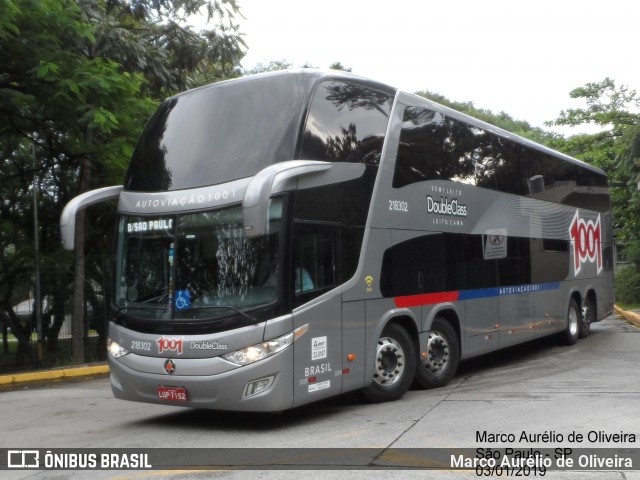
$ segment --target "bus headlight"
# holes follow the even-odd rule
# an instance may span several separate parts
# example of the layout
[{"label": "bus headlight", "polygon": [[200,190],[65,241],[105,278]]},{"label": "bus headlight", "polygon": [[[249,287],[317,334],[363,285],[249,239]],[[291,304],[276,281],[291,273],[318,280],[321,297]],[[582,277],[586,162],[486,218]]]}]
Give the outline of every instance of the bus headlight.
[{"label": "bus headlight", "polygon": [[282,351],[288,347],[308,330],[308,323],[301,327],[278,338],[257,344],[223,355],[222,358],[232,363],[244,366],[271,356]]},{"label": "bus headlight", "polygon": [[130,353],[130,352],[116,342],[109,338],[108,337],[107,344],[107,350],[112,357],[116,359],[121,357]]}]

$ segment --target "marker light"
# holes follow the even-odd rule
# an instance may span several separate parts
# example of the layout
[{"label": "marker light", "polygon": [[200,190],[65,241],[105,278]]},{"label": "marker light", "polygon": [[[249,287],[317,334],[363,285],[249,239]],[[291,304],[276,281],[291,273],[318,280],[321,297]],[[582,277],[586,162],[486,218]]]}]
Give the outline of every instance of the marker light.
[{"label": "marker light", "polygon": [[281,337],[254,345],[223,355],[222,358],[237,365],[248,365],[273,355],[285,349],[301,336],[308,330],[308,325],[305,325]]},{"label": "marker light", "polygon": [[107,349],[111,356],[116,359],[121,357],[130,353],[130,352],[116,342],[109,338],[107,340]]}]

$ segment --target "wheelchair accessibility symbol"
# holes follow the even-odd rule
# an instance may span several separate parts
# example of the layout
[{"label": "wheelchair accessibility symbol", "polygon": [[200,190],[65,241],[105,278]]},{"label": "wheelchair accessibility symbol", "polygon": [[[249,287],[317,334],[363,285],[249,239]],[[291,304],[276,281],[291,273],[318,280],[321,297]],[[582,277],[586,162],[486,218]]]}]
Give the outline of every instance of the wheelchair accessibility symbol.
[{"label": "wheelchair accessibility symbol", "polygon": [[190,294],[188,290],[177,290],[176,293],[175,306],[176,310],[186,310],[190,308],[191,301],[190,300]]}]

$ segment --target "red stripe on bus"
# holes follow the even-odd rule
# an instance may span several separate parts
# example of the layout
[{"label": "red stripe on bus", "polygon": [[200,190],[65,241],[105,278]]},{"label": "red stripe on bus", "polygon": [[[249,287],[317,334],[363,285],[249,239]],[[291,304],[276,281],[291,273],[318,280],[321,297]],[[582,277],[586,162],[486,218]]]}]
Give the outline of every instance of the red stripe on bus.
[{"label": "red stripe on bus", "polygon": [[430,305],[440,303],[458,301],[460,291],[455,291],[453,292],[445,292],[415,295],[396,297],[394,299],[396,307],[401,308],[415,307],[425,305]]}]

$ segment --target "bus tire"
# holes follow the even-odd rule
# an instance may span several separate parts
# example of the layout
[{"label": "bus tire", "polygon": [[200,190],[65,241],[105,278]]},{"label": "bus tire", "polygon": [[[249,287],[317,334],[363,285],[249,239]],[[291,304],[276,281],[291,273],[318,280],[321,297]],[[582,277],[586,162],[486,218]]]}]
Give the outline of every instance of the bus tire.
[{"label": "bus tire", "polygon": [[574,298],[571,298],[567,312],[567,326],[565,331],[563,341],[568,345],[574,345],[577,341],[579,336],[580,324],[581,313],[578,304]]},{"label": "bus tire", "polygon": [[412,383],[415,372],[416,364],[415,360],[416,356],[414,343],[405,329],[400,325],[393,323],[385,327],[377,343],[375,355],[375,364],[372,383],[363,389],[362,393],[366,400],[373,403],[380,403],[399,399],[408,389]]},{"label": "bus tire", "polygon": [[595,308],[594,304],[592,300],[587,297],[584,302],[581,314],[579,329],[579,338],[584,338],[588,336],[590,332],[590,327],[591,323],[593,323],[595,315]]},{"label": "bus tire", "polygon": [[456,332],[450,323],[442,317],[436,317],[432,325],[427,345],[426,358],[421,358],[418,356],[415,378],[416,385],[422,388],[436,388],[446,386],[456,373],[460,356],[460,348]]}]

